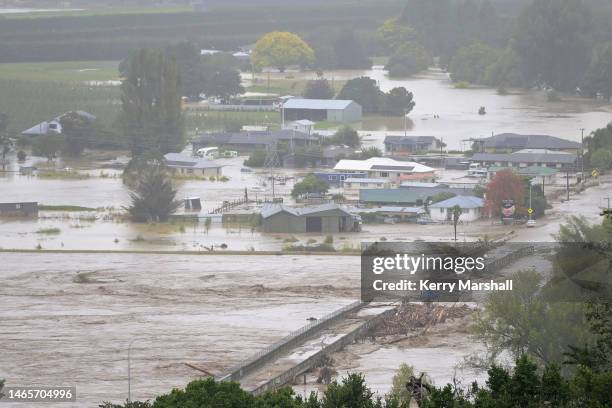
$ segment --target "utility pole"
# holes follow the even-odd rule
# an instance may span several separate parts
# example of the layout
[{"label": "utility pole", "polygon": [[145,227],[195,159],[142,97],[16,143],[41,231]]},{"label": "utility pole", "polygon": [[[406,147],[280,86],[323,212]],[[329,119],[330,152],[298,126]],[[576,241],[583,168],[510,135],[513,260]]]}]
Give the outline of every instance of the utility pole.
[{"label": "utility pole", "polygon": [[570,198],[569,185],[569,170],[567,170],[566,173],[566,188],[567,196],[567,200],[568,202]]},{"label": "utility pole", "polygon": [[585,177],[584,172],[584,134],[585,128],[581,128],[580,131],[581,129],[581,179],[584,184]]},{"label": "utility pole", "polygon": [[530,188],[529,189],[529,220],[533,219],[532,218],[532,211],[533,213],[532,204],[532,183],[530,179],[529,184]]},{"label": "utility pole", "polygon": [[272,141],[267,148],[266,156],[264,164],[264,168],[266,169],[266,173],[270,175],[270,177],[272,184],[272,192],[273,200],[275,197],[275,172],[278,167],[281,167],[281,163],[278,154],[276,141]]},{"label": "utility pole", "polygon": [[407,113],[408,112],[404,111],[404,137],[408,136],[407,135]]}]

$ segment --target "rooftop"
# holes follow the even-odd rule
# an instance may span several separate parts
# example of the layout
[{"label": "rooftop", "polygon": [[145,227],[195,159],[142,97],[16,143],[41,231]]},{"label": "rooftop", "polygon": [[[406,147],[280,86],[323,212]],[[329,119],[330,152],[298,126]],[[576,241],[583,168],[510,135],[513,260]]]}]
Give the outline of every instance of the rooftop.
[{"label": "rooftop", "polygon": [[344,109],[352,103],[356,103],[351,100],[323,99],[307,99],[293,98],[286,101],[283,105],[283,109],[303,109],[340,110]]},{"label": "rooftop", "polygon": [[509,169],[517,172],[522,175],[529,176],[547,176],[555,174],[560,170],[552,168],[532,165],[532,166],[520,168],[516,168],[500,166],[492,166],[487,169],[491,172],[496,172]]},{"label": "rooftop", "polygon": [[505,148],[512,149],[551,149],[555,150],[562,149],[577,149],[581,148],[581,144],[577,142],[571,141],[554,136],[544,135],[524,135],[512,133],[504,133],[502,134],[494,135],[488,138],[483,139],[485,148],[496,148],[501,149]]},{"label": "rooftop", "polygon": [[457,205],[458,206],[463,209],[474,208],[482,208],[484,205],[484,201],[482,198],[474,196],[456,196],[449,199],[430,205],[429,208],[451,208]]},{"label": "rooftop", "polygon": [[348,178],[343,181],[346,183],[386,183],[390,182],[386,179],[382,178]]},{"label": "rooftop", "polygon": [[432,143],[437,139],[433,136],[396,136],[390,135],[392,136],[386,136],[384,140],[384,144],[391,144],[408,145],[423,144],[423,143],[430,144]]},{"label": "rooftop", "polygon": [[403,171],[417,173],[426,173],[436,171],[432,168],[415,162],[399,161],[393,159],[381,157],[377,157],[364,160],[342,160],[338,162],[334,168],[334,170],[348,170],[357,171],[380,170],[388,170]]},{"label": "rooftop", "polygon": [[285,212],[295,216],[301,216],[321,212],[335,210],[339,210],[349,215],[351,214],[339,205],[331,203],[332,204],[324,204],[316,206],[308,207],[293,207],[282,204],[268,204],[264,205],[262,209],[261,214],[263,218],[267,218],[273,215],[277,214],[281,212]]},{"label": "rooftop", "polygon": [[291,129],[284,129],[277,131],[260,131],[230,132],[206,133],[196,136],[191,143],[221,144],[230,144],[237,145],[242,144],[246,145],[255,144],[262,144],[267,145],[279,141],[302,140],[319,141],[318,135],[311,135]]},{"label": "rooftop", "polygon": [[203,158],[193,157],[185,155],[178,153],[168,153],[164,155],[165,163],[170,167],[184,167],[197,169],[216,168],[224,167],[214,162]]},{"label": "rooftop", "polygon": [[477,153],[472,156],[471,161],[489,161],[502,162],[525,163],[548,163],[571,164],[575,163],[577,159],[577,155],[561,153],[557,152],[553,154],[545,153],[544,154],[538,153],[514,153],[508,154],[486,153]]}]

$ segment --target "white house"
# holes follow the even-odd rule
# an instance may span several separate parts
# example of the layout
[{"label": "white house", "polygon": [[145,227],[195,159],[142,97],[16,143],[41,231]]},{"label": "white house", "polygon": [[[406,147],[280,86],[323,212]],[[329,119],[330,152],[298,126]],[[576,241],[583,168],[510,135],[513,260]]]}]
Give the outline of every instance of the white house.
[{"label": "white house", "polygon": [[344,194],[346,198],[359,198],[359,191],[362,189],[379,189],[390,188],[391,184],[388,179],[380,178],[349,178],[344,180],[343,185]]},{"label": "white house", "polygon": [[435,169],[415,162],[399,161],[393,159],[380,157],[376,157],[365,160],[340,160],[333,169],[338,172],[357,173],[366,173],[368,178],[384,178],[396,183],[409,180],[414,181],[433,181],[435,178]]},{"label": "white house", "polygon": [[452,220],[452,208],[458,206],[461,208],[462,212],[459,218],[460,221],[468,222],[477,220],[481,218],[483,213],[484,201],[482,198],[471,196],[456,196],[449,199],[430,205],[429,210],[431,219],[438,221],[448,221]]}]

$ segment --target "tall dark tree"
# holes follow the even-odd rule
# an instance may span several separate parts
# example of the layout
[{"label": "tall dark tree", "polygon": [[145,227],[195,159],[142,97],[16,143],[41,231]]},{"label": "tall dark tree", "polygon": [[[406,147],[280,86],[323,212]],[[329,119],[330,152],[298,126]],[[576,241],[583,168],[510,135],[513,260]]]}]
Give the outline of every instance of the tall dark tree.
[{"label": "tall dark tree", "polygon": [[593,20],[591,10],[583,0],[534,0],[532,4],[525,9],[519,18],[515,35],[515,47],[522,61],[526,79],[538,83],[547,85],[560,90],[574,90],[576,86],[580,84],[590,60],[590,33]]},{"label": "tall dark tree", "polygon": [[201,61],[200,49],[193,43],[185,41],[174,45],[168,46],[165,51],[167,55],[174,58],[178,67],[181,80],[181,92],[182,96],[193,97],[198,97],[204,90],[206,80]]},{"label": "tall dark tree", "polygon": [[7,131],[8,123],[8,115],[4,114],[5,113],[0,113],[0,153],[2,157],[2,164],[4,165],[6,159],[6,155],[13,149],[14,144],[12,138],[10,138]]},{"label": "tall dark tree", "polygon": [[384,97],[375,80],[368,77],[361,77],[352,79],[346,82],[339,94],[337,95],[337,99],[344,99],[353,100],[361,105],[365,113],[375,113],[380,111]]},{"label": "tall dark tree", "polygon": [[173,58],[166,56],[163,52],[150,49],[140,49],[130,54],[123,64],[124,77],[121,86],[121,93],[122,109],[120,113],[120,123],[124,136],[129,142],[133,157],[148,151],[155,151],[163,154],[174,151],[180,151],[184,147],[185,139],[183,117],[181,107],[181,89],[178,68]]},{"label": "tall dark tree", "polygon": [[158,165],[154,165],[139,173],[134,187],[130,193],[132,205],[127,209],[132,219],[137,222],[165,222],[177,210],[181,203],[175,199],[177,191],[174,188],[163,167]]}]

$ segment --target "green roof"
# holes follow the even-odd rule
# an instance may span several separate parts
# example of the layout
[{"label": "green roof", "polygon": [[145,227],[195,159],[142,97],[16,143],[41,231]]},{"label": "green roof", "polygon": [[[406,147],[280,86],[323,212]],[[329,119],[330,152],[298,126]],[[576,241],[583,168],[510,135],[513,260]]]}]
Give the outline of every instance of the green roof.
[{"label": "green roof", "polygon": [[360,201],[366,203],[375,203],[398,204],[413,204],[418,202],[416,201],[427,199],[423,195],[405,188],[397,188],[395,189],[364,189],[360,190]]}]

